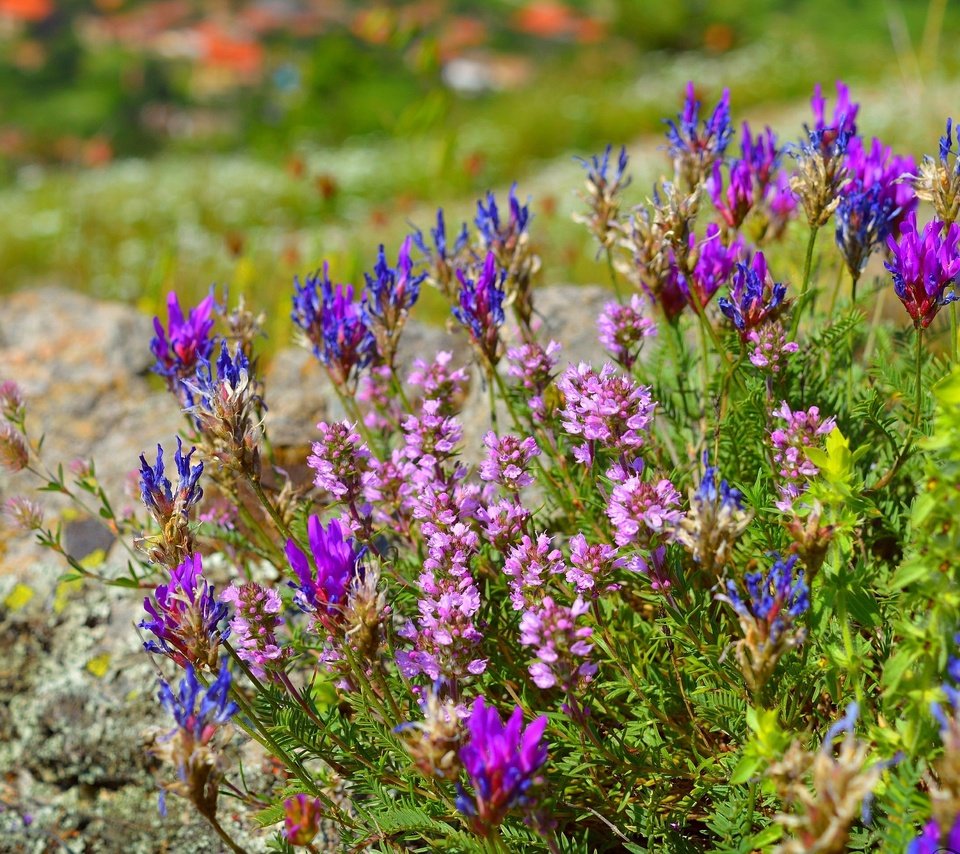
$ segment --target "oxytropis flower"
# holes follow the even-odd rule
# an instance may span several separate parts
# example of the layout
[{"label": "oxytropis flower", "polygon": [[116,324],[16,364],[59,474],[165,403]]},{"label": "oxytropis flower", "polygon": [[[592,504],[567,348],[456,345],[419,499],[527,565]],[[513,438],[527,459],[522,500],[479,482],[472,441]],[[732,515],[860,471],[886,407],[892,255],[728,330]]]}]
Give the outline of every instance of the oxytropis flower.
[{"label": "oxytropis flower", "polygon": [[707,466],[699,486],[689,492],[690,508],[678,524],[675,534],[676,540],[684,546],[706,573],[711,575],[719,572],[728,561],[733,544],[750,523],[753,514],[744,508],[741,491],[729,486],[726,480],[719,480],[717,467]]},{"label": "oxytropis flower", "polygon": [[313,798],[306,794],[300,793],[295,796],[284,801],[284,837],[289,844],[296,847],[305,847],[311,844],[319,831],[322,814],[322,801],[318,798]]},{"label": "oxytropis flower", "polygon": [[785,284],[775,282],[768,271],[764,254],[758,250],[754,255],[750,264],[739,263],[733,276],[730,288],[729,298],[722,297],[718,302],[721,312],[734,323],[742,338],[747,339],[749,332],[763,324],[778,317],[780,313],[789,303],[785,300],[786,288]]},{"label": "oxytropis flower", "polygon": [[960,225],[953,223],[948,226],[937,220],[927,223],[921,232],[917,229],[916,215],[913,211],[904,222],[897,240],[892,234],[886,239],[891,259],[884,265],[893,276],[895,291],[918,329],[924,329],[929,326],[941,307],[957,299],[956,280],[960,272],[960,251],[957,244],[960,237]]},{"label": "oxytropis flower", "polygon": [[189,665],[211,669],[216,665],[220,643],[229,637],[230,630],[219,625],[227,618],[227,605],[217,601],[213,587],[202,577],[202,559],[196,553],[171,570],[169,583],[156,586],[152,602],[150,597],[144,598],[144,607],[150,618],[142,621],[138,627],[151,631],[158,640],[144,642],[144,648],[148,651],[167,656],[183,668]]},{"label": "oxytropis flower", "polygon": [[578,366],[570,365],[556,384],[565,399],[561,415],[566,432],[586,440],[573,449],[574,457],[583,464],[591,465],[598,448],[617,454],[632,452],[644,444],[655,406],[648,387],[636,384],[631,378],[618,373],[612,364],[606,362],[598,374],[589,364],[581,362]]},{"label": "oxytropis flower", "polygon": [[593,645],[587,641],[592,635],[592,629],[586,626],[576,627],[577,619],[589,611],[589,605],[579,596],[571,607],[557,604],[551,596],[545,596],[538,605],[525,611],[520,620],[521,645],[535,647],[537,660],[529,666],[529,672],[535,684],[542,689],[558,686],[565,691],[575,689],[579,684],[591,681],[598,667],[588,659]]},{"label": "oxytropis flower", "polygon": [[673,160],[677,176],[684,181],[688,189],[696,187],[710,171],[714,163],[722,159],[733,133],[730,120],[730,92],[726,88],[710,117],[701,123],[699,119],[701,103],[696,96],[692,80],[687,86],[683,109],[676,120],[665,120],[668,127],[669,152]]},{"label": "oxytropis flower", "polygon": [[822,437],[830,433],[835,427],[835,418],[821,419],[818,407],[814,406],[805,411],[801,410],[792,411],[785,400],[773,414],[784,421],[786,426],[772,430],[770,437],[773,448],[773,460],[778,469],[779,481],[777,487],[781,497],[776,506],[785,512],[790,510],[795,499],[806,490],[808,481],[819,474],[819,469],[807,458],[804,448],[819,445]]},{"label": "oxytropis flower", "polygon": [[787,341],[786,333],[782,324],[778,319],[747,331],[746,340],[754,345],[754,349],[750,352],[749,359],[751,363],[765,373],[773,375],[780,373],[787,356],[798,351],[799,345],[795,342]]},{"label": "oxytropis flower", "polygon": [[481,696],[475,702],[466,724],[469,739],[460,750],[460,757],[473,791],[472,795],[458,784],[457,808],[466,816],[474,832],[484,837],[501,824],[511,810],[517,809],[529,815],[536,806],[536,789],[543,781],[539,773],[547,758],[547,746],[543,739],[548,717],[540,716],[524,729],[522,709],[517,705],[505,727],[495,708]]},{"label": "oxytropis flower", "polygon": [[354,303],[354,292],[352,286],[343,284],[331,284],[325,263],[323,270],[308,277],[302,285],[296,278],[292,318],[317,357],[326,367],[333,381],[350,392],[355,391],[359,372],[373,360],[376,354],[376,340],[367,323],[363,301]]},{"label": "oxytropis flower", "polygon": [[498,269],[496,257],[492,251],[487,253],[483,266],[474,276],[468,276],[461,268],[456,271],[460,284],[458,304],[452,308],[453,315],[468,331],[472,343],[482,358],[487,369],[491,370],[500,358],[499,329],[505,319],[503,308],[505,293],[503,289],[505,272]]},{"label": "oxytropis flower", "polygon": [[634,294],[626,305],[611,301],[606,303],[597,320],[599,340],[616,362],[628,370],[633,367],[646,338],[658,335],[657,323],[645,313],[648,301],[638,294]]},{"label": "oxytropis flower", "polygon": [[172,732],[156,741],[154,751],[177,768],[178,781],[164,785],[164,791],[172,792],[191,801],[202,815],[212,821],[216,815],[219,785],[223,772],[222,755],[212,747],[212,741],[219,728],[228,722],[238,710],[237,704],[229,700],[231,678],[227,663],[223,659],[217,678],[204,690],[196,677],[193,667],[189,665],[176,693],[165,680],[160,679],[159,700],[162,706],[175,719],[176,727]]},{"label": "oxytropis flower", "polygon": [[411,238],[407,236],[400,248],[396,268],[387,265],[383,244],[380,248],[373,275],[365,274],[366,284],[366,299],[362,302],[366,324],[374,335],[380,360],[387,365],[393,365],[401,333],[411,309],[418,299],[420,285],[427,274],[414,274],[412,261],[410,257]]},{"label": "oxytropis flower", "polygon": [[400,724],[395,730],[403,739],[405,747],[420,772],[428,779],[436,778],[454,781],[460,776],[461,766],[458,753],[464,736],[462,717],[465,712],[449,697],[442,701],[435,687],[427,691],[420,702],[424,720]]},{"label": "oxytropis flower", "polygon": [[423,254],[430,269],[429,274],[432,283],[439,288],[445,296],[450,297],[454,271],[469,241],[469,236],[466,224],[462,224],[451,249],[448,241],[443,209],[438,207],[435,228],[429,229],[433,245],[428,245],[423,233],[418,228],[411,237],[412,242]]},{"label": "oxytropis flower", "polygon": [[726,594],[716,597],[729,603],[737,614],[744,636],[735,646],[738,663],[749,687],[753,690],[760,690],[770,678],[781,656],[788,650],[801,644],[805,637],[805,629],[796,626],[796,619],[809,608],[809,590],[804,579],[803,570],[796,570],[797,555],[792,555],[785,560],[774,554],[774,564],[768,572],[751,572],[744,575],[747,596],[742,598],[737,584],[731,580],[726,581]]},{"label": "oxytropis flower", "polygon": [[281,646],[276,637],[276,628],[283,623],[281,599],[276,591],[253,582],[240,585],[231,585],[221,595],[221,601],[233,605],[234,613],[230,625],[234,645],[240,658],[249,664],[251,672],[263,680],[268,669],[272,671],[282,666],[289,650]]},{"label": "oxytropis flower", "polygon": [[215,303],[212,293],[190,310],[185,318],[176,293],[170,292],[167,299],[168,313],[168,326],[166,330],[158,317],[154,317],[155,335],[151,341],[150,348],[156,360],[152,370],[167,379],[169,388],[179,392],[179,380],[190,378],[203,358],[209,360],[214,344],[211,334],[214,324],[212,316]]},{"label": "oxytropis flower", "polygon": [[673,321],[694,297],[701,308],[707,305],[722,286],[726,284],[746,251],[743,240],[739,235],[729,245],[725,244],[718,225],[712,223],[707,226],[704,238],[698,241],[692,232],[689,236],[685,257],[681,260],[677,258],[677,253],[672,251],[669,271],[663,280],[658,299],[668,319]]},{"label": "oxytropis flower", "polygon": [[[956,222],[960,211],[960,157],[954,149],[953,119],[948,118],[946,122],[946,131],[939,141],[939,155],[936,160],[926,154],[912,182],[918,197],[932,203],[937,219],[948,224]],[[960,142],[960,128],[958,128],[958,142]]]},{"label": "oxytropis flower", "polygon": [[590,212],[585,215],[575,215],[573,220],[585,224],[599,243],[599,250],[610,249],[615,243],[620,233],[619,227],[620,193],[630,184],[630,178],[626,176],[628,158],[625,147],[621,147],[615,166],[611,171],[611,159],[612,145],[608,144],[602,155],[593,155],[590,159],[576,158],[586,170],[586,192],[584,197]]},{"label": "oxytropis flower", "polygon": [[530,436],[523,438],[508,434],[500,437],[491,430],[484,437],[483,442],[488,451],[486,459],[481,463],[479,472],[482,480],[495,482],[510,492],[517,492],[523,487],[533,483],[534,478],[527,470],[531,460],[541,453],[534,438]]},{"label": "oxytropis flower", "polygon": [[312,563],[292,538],[286,542],[286,555],[299,580],[295,601],[303,610],[314,614],[315,620],[331,632],[341,620],[349,587],[359,570],[360,551],[346,534],[346,528],[336,519],[331,519],[325,529],[318,516],[313,515],[308,518],[307,531]]},{"label": "oxytropis flower", "polygon": [[[814,753],[804,748],[799,741],[794,742],[781,760],[770,766],[765,776],[772,779],[782,801],[792,812],[778,814],[775,819],[792,834],[776,848],[776,854],[809,854],[813,852],[840,852],[848,850],[849,832],[853,822],[867,815],[872,794],[882,774],[890,763],[885,760],[868,765],[870,744],[857,738],[854,732],[859,710],[855,702],[847,707],[844,717],[830,727],[819,750]],[[834,743],[842,733],[843,737],[838,746]]]}]

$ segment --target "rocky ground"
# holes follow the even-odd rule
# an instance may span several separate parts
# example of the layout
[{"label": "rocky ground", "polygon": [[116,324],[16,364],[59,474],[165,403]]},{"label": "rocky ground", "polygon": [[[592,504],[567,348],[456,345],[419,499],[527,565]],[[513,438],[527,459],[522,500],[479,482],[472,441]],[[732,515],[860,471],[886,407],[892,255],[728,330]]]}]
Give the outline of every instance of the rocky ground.
[{"label": "rocky ground", "polygon": [[[169,815],[162,819],[157,808],[157,779],[170,769],[159,769],[144,749],[152,730],[169,727],[156,702],[156,673],[133,628],[143,612],[139,593],[92,582],[61,582],[65,565],[5,523],[0,528],[0,854],[11,852],[218,852],[222,845],[193,810],[168,797]],[[0,380],[15,379],[27,394],[31,434],[44,434],[43,457],[53,465],[79,459],[94,459],[98,477],[117,508],[136,502],[135,473],[139,454],[161,443],[169,447],[183,421],[174,401],[149,374],[150,320],[127,306],[96,301],[69,291],[46,287],[0,299]],[[338,407],[320,368],[306,351],[285,348],[275,356],[267,372],[268,429],[273,443],[293,458],[304,455],[320,418],[338,416]],[[568,360],[597,359],[594,319],[607,293],[601,288],[556,286],[540,290],[536,304],[548,335],[561,341]],[[66,547],[76,558],[91,561],[106,575],[115,574],[125,565],[127,551],[98,520],[69,512],[62,501],[47,500],[48,513],[63,520]],[[403,349],[407,360],[449,348],[463,362],[469,355],[465,340],[444,330],[410,322]],[[225,827],[248,851],[263,851],[269,834],[258,829],[245,812],[226,800],[220,809]],[[475,383],[464,414],[466,445],[475,448],[488,424],[485,396]],[[249,782],[271,778],[268,758],[239,743],[235,746]],[[34,479],[24,472],[14,476],[0,470],[0,501],[21,494],[36,498]]]}]

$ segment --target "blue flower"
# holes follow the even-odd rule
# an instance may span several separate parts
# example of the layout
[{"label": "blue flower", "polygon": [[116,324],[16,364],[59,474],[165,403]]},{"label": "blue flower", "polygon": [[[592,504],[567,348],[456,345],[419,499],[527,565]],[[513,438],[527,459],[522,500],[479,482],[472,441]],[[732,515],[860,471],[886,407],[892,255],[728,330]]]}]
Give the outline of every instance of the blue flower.
[{"label": "blue flower", "polygon": [[730,118],[730,94],[728,89],[724,89],[721,98],[708,119],[700,122],[700,102],[696,97],[692,80],[687,86],[683,110],[675,120],[666,119],[670,154],[678,165],[677,171],[683,174],[690,186],[695,186],[714,162],[722,159],[733,133]]},{"label": "blue flower", "polygon": [[729,579],[726,586],[727,599],[739,616],[761,627],[761,642],[775,646],[793,625],[794,619],[804,613],[809,607],[809,590],[804,579],[803,570],[794,571],[798,556],[794,554],[783,561],[777,554],[773,565],[767,573],[759,572],[745,573],[744,580],[748,595],[743,599],[735,582]]},{"label": "blue flower", "polygon": [[743,337],[752,329],[775,317],[784,304],[786,293],[786,286],[781,283],[775,283],[768,272],[764,254],[759,251],[754,254],[751,264],[739,263],[732,279],[730,290],[730,298],[722,297],[718,302],[721,312],[732,321]]},{"label": "blue flower", "polygon": [[214,297],[212,292],[184,317],[177,294],[171,291],[168,295],[168,332],[158,317],[154,317],[155,336],[151,340],[150,348],[157,360],[152,369],[172,383],[177,378],[188,377],[192,375],[200,359],[209,358],[214,342],[210,335],[214,325],[211,315],[215,306]]},{"label": "blue flower", "polygon": [[509,217],[506,222],[502,222],[494,193],[488,190],[486,197],[486,207],[483,199],[477,201],[477,214],[475,220],[483,246],[498,253],[502,250],[512,252],[527,230],[531,217],[528,205],[521,205],[516,196],[517,183],[511,186],[508,199],[509,207]]},{"label": "blue flower", "polygon": [[460,283],[459,305],[452,307],[452,314],[468,330],[475,345],[480,349],[491,364],[495,364],[498,358],[497,346],[499,339],[498,330],[505,320],[503,308],[505,293],[503,287],[506,272],[498,269],[495,255],[492,251],[487,254],[483,267],[475,277],[471,278],[461,269],[457,269],[457,277]]},{"label": "blue flower", "polygon": [[171,481],[164,475],[163,448],[158,443],[156,464],[152,466],[145,460],[145,455],[141,455],[140,486],[142,500],[161,525],[176,512],[186,515],[190,508],[199,502],[204,492],[198,483],[203,470],[203,464],[199,463],[191,468],[190,461],[196,448],[191,449],[185,456],[182,452],[182,440],[178,437],[174,458],[178,473],[177,493],[173,494]]},{"label": "blue flower", "polygon": [[423,254],[428,262],[435,266],[442,262],[446,263],[459,255],[467,245],[469,238],[466,223],[461,224],[461,230],[455,239],[452,252],[449,251],[443,208],[438,208],[436,218],[437,224],[435,228],[430,229],[432,241],[432,246],[428,246],[422,231],[417,229],[411,237],[413,243]]},{"label": "blue flower", "polygon": [[[589,158],[574,157],[587,171],[587,183],[596,187],[601,194],[611,188],[619,188],[624,178],[629,159],[625,146],[621,146],[615,169],[612,176],[608,175],[610,168],[610,157],[612,150],[612,144],[607,144],[602,155],[593,155]],[[628,181],[622,185],[627,186]]]}]

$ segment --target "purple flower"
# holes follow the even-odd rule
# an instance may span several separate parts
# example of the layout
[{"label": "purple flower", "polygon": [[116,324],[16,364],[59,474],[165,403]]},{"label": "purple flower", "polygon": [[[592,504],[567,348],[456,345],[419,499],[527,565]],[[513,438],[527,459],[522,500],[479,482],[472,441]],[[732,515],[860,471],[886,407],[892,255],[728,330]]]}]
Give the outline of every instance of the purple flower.
[{"label": "purple flower", "polygon": [[809,590],[805,582],[802,568],[794,571],[798,556],[794,554],[783,560],[775,553],[773,565],[768,572],[750,572],[743,575],[747,596],[742,598],[737,584],[729,579],[726,584],[726,597],[721,597],[731,605],[743,623],[748,624],[757,632],[756,642],[761,649],[766,643],[776,647],[784,634],[792,628],[795,619],[809,609]]},{"label": "purple flower", "polygon": [[503,308],[505,293],[503,289],[505,271],[498,269],[496,257],[492,251],[487,253],[483,268],[470,278],[459,268],[456,273],[461,286],[457,306],[452,307],[452,314],[467,329],[472,341],[490,365],[495,365],[498,360],[499,330],[505,319]]},{"label": "purple flower", "polygon": [[317,357],[327,368],[337,385],[355,385],[359,372],[373,360],[376,354],[376,340],[366,321],[364,300],[358,303],[353,302],[354,291],[351,285],[331,283],[326,262],[322,271],[309,276],[303,284],[295,277],[292,319],[302,331]]},{"label": "purple flower", "polygon": [[522,537],[521,542],[512,549],[508,555],[503,568],[504,574],[510,577],[510,597],[514,610],[523,610],[538,600],[541,594],[539,589],[543,585],[545,576],[565,573],[566,569],[560,549],[551,548],[551,538],[542,532],[534,539],[526,535]]},{"label": "purple flower", "polygon": [[174,719],[179,730],[190,737],[196,744],[207,745],[218,727],[228,722],[238,710],[237,704],[229,700],[231,677],[225,658],[221,663],[217,677],[205,690],[198,681],[193,666],[187,665],[185,674],[179,684],[179,689],[176,694],[165,680],[160,679],[159,700],[162,706]]},{"label": "purple flower", "polygon": [[747,337],[748,332],[765,322],[776,317],[785,305],[786,285],[774,282],[768,271],[764,254],[759,251],[754,254],[751,264],[739,263],[733,277],[730,289],[730,298],[720,298],[718,304],[722,313],[733,322],[743,338]]},{"label": "purple flower", "polygon": [[435,228],[429,229],[433,244],[428,246],[421,230],[417,229],[411,237],[412,242],[423,254],[428,263],[436,269],[441,266],[446,270],[448,278],[450,265],[462,252],[468,244],[469,238],[466,223],[462,224],[461,229],[454,241],[453,247],[451,252],[448,242],[443,209],[438,207]]},{"label": "purple flower", "polygon": [[782,481],[777,485],[782,498],[777,503],[777,507],[785,512],[789,511],[795,499],[806,489],[808,480],[819,475],[819,469],[806,457],[805,448],[820,444],[821,439],[835,428],[835,418],[821,419],[818,407],[814,406],[805,411],[792,411],[785,400],[773,415],[786,422],[786,426],[771,431],[770,438],[773,449],[773,460]]},{"label": "purple flower", "polygon": [[754,139],[749,124],[745,121],[742,126],[742,136],[741,145],[742,161],[746,163],[757,184],[759,195],[763,195],[773,179],[782,157],[782,150],[778,147],[776,136],[772,130],[768,127]]},{"label": "purple flower", "polygon": [[496,482],[509,491],[515,492],[533,483],[534,479],[527,469],[532,458],[541,454],[534,437],[528,436],[522,439],[509,434],[499,437],[491,430],[484,437],[483,442],[488,450],[487,458],[481,463],[479,473],[482,480]]},{"label": "purple flower", "polygon": [[487,540],[501,553],[506,553],[526,531],[532,513],[515,499],[503,500],[478,509],[475,515],[483,527],[483,533]]},{"label": "purple flower", "polygon": [[751,363],[765,372],[771,374],[778,374],[787,355],[798,351],[799,345],[795,342],[787,342],[785,330],[779,321],[775,321],[763,325],[757,329],[752,329],[747,332],[746,340],[756,346],[748,357]]},{"label": "purple flower", "polygon": [[482,695],[475,702],[466,724],[469,738],[459,754],[473,791],[472,797],[458,784],[457,807],[469,820],[475,832],[484,837],[502,823],[509,811],[516,809],[529,813],[535,805],[535,790],[542,782],[539,772],[547,759],[547,747],[543,739],[548,717],[542,715],[523,730],[523,710],[517,705],[505,727],[495,708],[487,705]]},{"label": "purple flower", "polygon": [[948,854],[955,851],[960,851],[960,813],[952,819],[952,823],[946,823],[942,825],[933,819],[925,824],[922,833],[908,844],[905,854]]},{"label": "purple flower", "polygon": [[858,178],[844,185],[836,211],[836,225],[835,238],[848,269],[854,277],[858,277],[877,246],[881,245],[891,232],[898,212],[893,199],[884,196],[883,187],[877,184],[866,188]]},{"label": "purple flower", "polygon": [[459,408],[465,395],[470,376],[464,368],[451,369],[452,352],[440,351],[435,356],[433,362],[429,363],[419,358],[413,360],[408,382],[423,389],[424,398],[440,401],[440,412],[446,416],[454,414]]},{"label": "purple flower", "polygon": [[493,253],[502,261],[514,253],[526,235],[531,217],[528,205],[521,205],[516,196],[517,183],[511,186],[508,197],[509,217],[504,221],[501,217],[493,191],[487,191],[485,206],[482,199],[477,201],[477,214],[475,220],[481,242],[484,248]]},{"label": "purple flower", "polygon": [[227,618],[227,606],[216,599],[213,587],[201,576],[202,562],[199,554],[194,554],[170,572],[170,582],[156,587],[152,602],[149,596],[144,599],[144,607],[150,618],[142,621],[138,626],[152,632],[157,640],[143,643],[146,650],[169,657],[181,667],[193,665],[212,669],[216,663],[219,644],[230,636],[229,628],[220,629],[220,623]]},{"label": "purple flower", "polygon": [[[909,213],[917,209],[918,201],[915,191],[907,179],[916,173],[917,167],[913,157],[895,155],[889,147],[883,145],[880,140],[874,137],[869,150],[865,149],[864,144],[858,136],[851,140],[845,159],[845,166],[852,180],[841,192],[845,194],[856,186],[868,191],[877,186],[879,205],[891,211],[889,233],[896,234]],[[885,239],[888,234],[883,234],[881,239]]]},{"label": "purple flower", "polygon": [[636,543],[647,546],[653,537],[664,534],[684,517],[679,508],[680,494],[668,479],[661,479],[654,483],[644,482],[639,474],[628,478],[614,487],[607,506],[607,514],[614,528],[614,541],[620,546]]},{"label": "purple flower", "polygon": [[192,376],[200,359],[209,359],[214,343],[210,335],[214,325],[212,314],[215,304],[212,292],[194,308],[190,309],[185,320],[176,292],[169,292],[168,297],[168,330],[166,330],[158,317],[154,317],[155,336],[151,340],[150,348],[157,361],[151,370],[167,378],[171,388],[178,388],[178,380]]},{"label": "purple flower", "polygon": [[696,186],[714,163],[722,158],[733,133],[730,120],[730,90],[725,89],[711,116],[701,124],[699,118],[701,103],[697,100],[693,82],[688,82],[683,110],[675,120],[665,120],[668,127],[669,152],[674,161],[677,173],[685,179],[690,187]]},{"label": "purple flower", "polygon": [[311,446],[313,453],[306,462],[316,473],[314,483],[318,488],[326,490],[337,499],[352,505],[361,493],[363,480],[369,464],[370,452],[353,425],[346,421],[332,423],[320,422],[317,426],[322,438]]},{"label": "purple flower", "polygon": [[578,593],[597,592],[601,589],[609,591],[619,589],[619,585],[609,582],[609,576],[625,565],[625,561],[617,556],[617,548],[607,544],[588,544],[585,537],[581,532],[570,538],[570,559],[571,567],[566,570],[566,581],[574,586]]},{"label": "purple flower", "polygon": [[277,627],[284,622],[281,616],[282,602],[276,591],[251,582],[240,585],[231,585],[221,595],[221,601],[234,605],[234,615],[229,623],[239,657],[250,665],[251,672],[258,678],[264,678],[268,669],[274,669],[281,665],[290,651],[279,645],[275,632]]},{"label": "purple flower", "polygon": [[955,288],[957,278],[960,273],[960,255],[957,244],[960,237],[960,226],[953,222],[948,226],[938,220],[932,220],[918,233],[915,212],[911,212],[903,224],[898,241],[891,235],[886,239],[891,260],[884,265],[894,278],[895,291],[917,328],[927,328],[941,307],[957,299]]},{"label": "purple flower", "polygon": [[400,335],[409,313],[419,296],[419,287],[427,274],[412,274],[413,265],[410,256],[411,238],[407,236],[400,248],[396,268],[387,265],[383,244],[379,248],[379,252],[373,275],[365,274],[366,284],[365,298],[361,302],[365,324],[374,334],[380,359],[392,366]]},{"label": "purple flower", "polygon": [[850,101],[848,87],[840,81],[836,82],[837,99],[832,120],[828,123],[826,115],[826,101],[822,93],[822,88],[819,83],[815,85],[811,103],[814,119],[814,132],[823,136],[833,134],[834,138],[840,135],[845,135],[848,139],[853,137],[856,133],[856,121],[859,105]]},{"label": "purple flower", "polygon": [[589,612],[589,605],[579,596],[571,607],[557,605],[551,596],[545,596],[539,605],[524,612],[520,621],[521,645],[536,647],[537,661],[528,668],[535,685],[544,690],[558,685],[566,692],[592,680],[597,671],[597,666],[588,659],[593,646],[588,641],[592,634],[591,627],[576,628],[577,618]]},{"label": "purple flower", "polygon": [[307,528],[312,564],[293,539],[288,539],[285,549],[288,560],[300,583],[293,586],[297,589],[294,599],[302,609],[315,614],[317,620],[329,629],[340,618],[350,584],[359,572],[359,563],[362,553],[355,545],[352,539],[345,537],[344,526],[336,519],[331,519],[325,529],[317,515],[311,515],[308,520]]},{"label": "purple flower", "polygon": [[21,423],[24,419],[26,412],[26,407],[23,392],[19,385],[11,380],[0,382],[0,416],[14,423]]},{"label": "purple flower", "polygon": [[765,197],[765,201],[770,213],[772,231],[774,236],[781,234],[798,207],[798,199],[791,187],[790,176],[784,171],[779,171],[775,180],[769,187]]},{"label": "purple flower", "polygon": [[538,342],[526,342],[508,351],[508,374],[513,377],[519,379],[523,388],[538,395],[542,393],[552,381],[562,345],[552,339],[545,348]]},{"label": "purple flower", "polygon": [[177,449],[174,458],[178,474],[178,483],[176,493],[172,491],[171,481],[164,475],[163,450],[161,445],[157,444],[157,459],[155,465],[151,466],[147,462],[144,455],[140,455],[140,489],[143,502],[162,528],[176,513],[186,517],[190,509],[200,501],[204,492],[198,482],[203,470],[203,463],[191,467],[190,463],[195,447],[183,456],[181,439],[177,436]]},{"label": "purple flower", "polygon": [[594,188],[598,194],[613,193],[629,184],[629,178],[624,182],[625,173],[628,163],[628,157],[625,146],[621,146],[614,170],[610,174],[610,157],[612,150],[612,144],[608,144],[602,155],[592,155],[589,159],[578,157],[574,157],[587,172],[587,183]]},{"label": "purple flower", "polygon": [[624,305],[613,301],[606,303],[597,320],[599,340],[616,362],[628,370],[633,366],[647,337],[656,336],[658,332],[656,322],[644,312],[648,302],[640,294],[633,294],[628,305]]},{"label": "purple flower", "polygon": [[646,443],[645,435],[652,420],[655,406],[648,387],[636,384],[631,378],[617,373],[613,365],[606,363],[598,374],[589,364],[581,363],[577,366],[570,365],[556,385],[564,396],[565,404],[561,414],[565,431],[586,441],[573,449],[574,457],[583,464],[591,465],[598,445],[613,453],[619,454],[634,450]]},{"label": "purple flower", "polygon": [[715,162],[710,176],[707,181],[707,189],[714,207],[728,226],[733,229],[739,228],[754,205],[753,174],[750,163],[745,160],[735,160],[729,164],[729,183],[725,191],[720,162]]},{"label": "purple flower", "polygon": [[648,576],[652,589],[656,591],[665,591],[669,597],[669,591],[673,584],[673,577],[667,562],[667,551],[666,546],[661,545],[651,550],[649,560],[638,554],[631,562],[631,570],[642,573]]},{"label": "purple flower", "polygon": [[681,272],[672,256],[670,267],[659,295],[661,305],[668,319],[672,321],[690,301],[692,287],[702,307],[706,306],[717,292],[727,281],[745,252],[743,240],[739,235],[729,246],[724,244],[718,225],[712,223],[707,226],[703,240],[698,242],[694,233],[690,233],[688,262],[692,267],[692,273],[689,279]]},{"label": "purple flower", "polygon": [[4,420],[0,420],[0,466],[12,472],[22,471],[29,463],[29,449],[23,433],[11,422]]},{"label": "purple flower", "polygon": [[3,515],[12,529],[26,533],[39,530],[43,526],[44,509],[41,505],[22,496],[15,496],[6,500],[3,504]]}]

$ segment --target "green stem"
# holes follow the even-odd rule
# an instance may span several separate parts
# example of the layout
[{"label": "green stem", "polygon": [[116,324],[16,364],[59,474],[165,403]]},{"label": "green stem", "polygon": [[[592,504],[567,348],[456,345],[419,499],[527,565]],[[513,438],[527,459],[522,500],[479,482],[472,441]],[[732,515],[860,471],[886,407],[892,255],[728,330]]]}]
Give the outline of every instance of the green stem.
[{"label": "green stem", "polygon": [[496,369],[490,366],[487,371],[486,382],[487,386],[491,421],[493,431],[498,434],[498,422],[496,408],[496,398],[495,385],[493,379],[493,374],[496,373]]},{"label": "green stem", "polygon": [[220,838],[231,850],[237,854],[247,854],[246,850],[237,844],[229,835],[220,824],[214,815],[205,816],[214,830]]},{"label": "green stem", "polygon": [[808,291],[812,268],[812,263],[817,234],[819,230],[819,226],[811,226],[806,252],[803,281],[800,295],[798,299],[798,304],[795,309],[792,321],[790,333],[790,340],[796,340],[797,333],[801,315],[808,299]]},{"label": "green stem", "polygon": [[956,302],[955,301],[950,304],[950,319],[951,341],[951,357],[955,365],[958,360],[958,311]]},{"label": "green stem", "polygon": [[606,258],[610,279],[617,301],[622,304],[623,300],[613,261],[611,247],[606,247]]},{"label": "green stem", "polygon": [[248,482],[259,500],[271,517],[279,533],[283,536],[285,541],[295,539],[289,528],[283,520],[274,504],[265,493],[259,480],[252,476],[248,476]]}]

